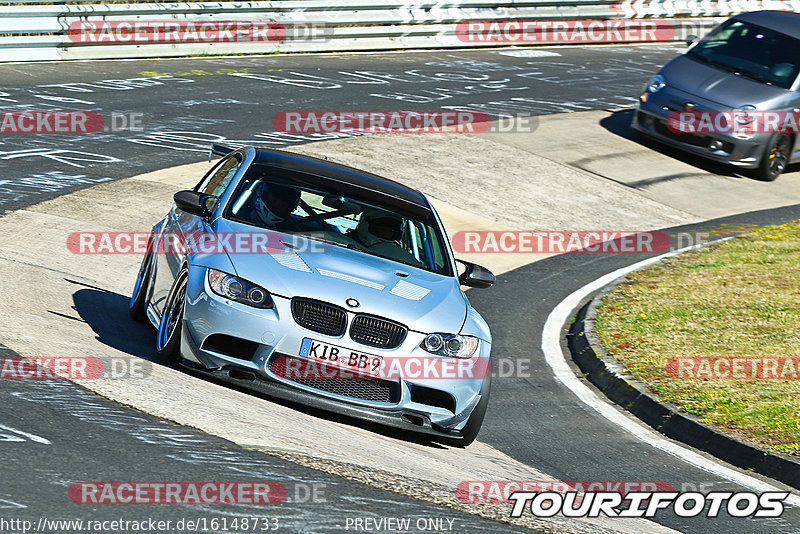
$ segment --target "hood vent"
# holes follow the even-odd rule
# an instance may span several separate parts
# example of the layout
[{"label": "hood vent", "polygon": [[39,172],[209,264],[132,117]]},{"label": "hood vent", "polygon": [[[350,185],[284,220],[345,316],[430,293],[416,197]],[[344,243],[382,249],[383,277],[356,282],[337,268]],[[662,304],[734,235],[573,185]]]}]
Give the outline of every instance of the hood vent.
[{"label": "hood vent", "polygon": [[403,280],[399,280],[390,292],[393,295],[410,300],[418,301],[425,297],[431,291],[428,289]]}]

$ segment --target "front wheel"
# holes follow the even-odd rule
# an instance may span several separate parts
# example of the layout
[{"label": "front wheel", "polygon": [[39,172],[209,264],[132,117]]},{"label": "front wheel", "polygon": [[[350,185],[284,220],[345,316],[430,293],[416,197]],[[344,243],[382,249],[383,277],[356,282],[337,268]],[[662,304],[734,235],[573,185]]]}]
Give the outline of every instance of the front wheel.
[{"label": "front wheel", "polygon": [[180,347],[188,277],[188,271],[184,268],[177,277],[168,295],[159,324],[156,342],[157,357],[162,363],[175,364],[181,360]]},{"label": "front wheel", "polygon": [[467,447],[475,441],[482,426],[489,401],[489,395],[491,387],[491,373],[492,363],[489,359],[485,377],[480,392],[481,398],[470,415],[464,427],[461,431],[461,439],[457,442],[457,446],[462,447]]},{"label": "front wheel", "polygon": [[473,443],[477,437],[485,417],[485,414],[488,403],[488,394],[483,396],[471,414],[463,430],[461,439],[458,443],[458,446],[462,447],[466,447]]},{"label": "front wheel", "polygon": [[785,169],[788,164],[791,154],[791,137],[786,134],[776,134],[772,136],[767,144],[759,166],[756,173],[758,178],[765,181],[775,181]]}]

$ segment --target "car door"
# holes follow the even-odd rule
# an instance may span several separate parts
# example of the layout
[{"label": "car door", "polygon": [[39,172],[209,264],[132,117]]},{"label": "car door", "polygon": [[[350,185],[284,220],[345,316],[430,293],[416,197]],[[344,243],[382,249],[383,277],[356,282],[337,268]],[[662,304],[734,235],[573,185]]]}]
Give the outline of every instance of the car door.
[{"label": "car door", "polygon": [[[186,260],[186,253],[179,244],[185,242],[187,234],[201,233],[210,231],[207,222],[201,217],[183,211],[173,204],[162,229],[161,240],[163,253],[156,255],[156,273],[152,298],[151,302],[159,317],[173,282]],[[241,154],[235,153],[223,159],[209,171],[193,190],[220,198],[240,168],[242,163]]]}]

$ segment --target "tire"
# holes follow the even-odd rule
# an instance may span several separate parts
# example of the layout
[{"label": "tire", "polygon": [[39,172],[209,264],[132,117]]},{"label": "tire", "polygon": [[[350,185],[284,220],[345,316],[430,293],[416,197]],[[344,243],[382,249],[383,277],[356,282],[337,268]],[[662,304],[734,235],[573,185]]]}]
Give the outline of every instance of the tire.
[{"label": "tire", "polygon": [[487,375],[485,378],[480,391],[481,399],[470,415],[461,433],[461,438],[458,443],[458,447],[466,447],[473,443],[477,437],[483,423],[489,400],[489,395],[491,384],[491,361],[490,361]]},{"label": "tire", "polygon": [[462,432],[462,437],[458,444],[461,447],[466,447],[473,443],[477,437],[482,425],[488,403],[488,395],[487,395],[481,399],[470,416]]},{"label": "tire", "polygon": [[152,257],[148,252],[142,260],[130,300],[129,305],[129,315],[131,319],[140,322],[147,322],[147,318],[145,309],[147,301],[147,290],[150,284],[150,280],[152,273]]},{"label": "tire", "polygon": [[156,348],[158,360],[166,364],[176,364],[182,359],[180,352],[186,292],[188,281],[188,271],[184,268],[178,275],[167,297],[160,321],[156,338]]},{"label": "tire", "polygon": [[775,181],[785,169],[788,164],[791,153],[791,137],[786,134],[775,134],[770,139],[766,146],[758,168],[755,175],[761,180],[766,181]]}]

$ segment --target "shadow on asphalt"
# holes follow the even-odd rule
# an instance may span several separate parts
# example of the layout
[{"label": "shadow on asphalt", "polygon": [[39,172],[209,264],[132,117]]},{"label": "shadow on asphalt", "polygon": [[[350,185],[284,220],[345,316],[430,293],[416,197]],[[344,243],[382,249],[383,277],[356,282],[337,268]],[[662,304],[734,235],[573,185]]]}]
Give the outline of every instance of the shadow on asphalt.
[{"label": "shadow on asphalt", "polygon": [[[128,314],[129,297],[76,281],[65,279],[66,281],[84,287],[73,293],[74,309],[96,334],[95,338],[103,344],[132,356],[144,359],[160,365],[165,365],[157,360],[155,348],[155,329],[149,325],[133,321]],[[363,429],[375,434],[398,439],[429,448],[440,449],[448,448],[448,444],[431,441],[423,436],[417,436],[395,429],[321,410],[273,397],[216,379],[180,366],[174,368],[199,380],[204,380],[281,405],[312,416]]]},{"label": "shadow on asphalt", "polygon": [[84,286],[73,294],[73,307],[78,314],[94,331],[97,340],[106,345],[127,354],[153,362],[158,363],[155,348],[155,330],[148,325],[131,320],[128,314],[128,308],[129,298],[119,294],[67,279],[68,282]]},{"label": "shadow on asphalt", "polygon": [[[661,143],[633,129],[631,123],[635,110],[631,108],[614,112],[609,116],[600,120],[600,125],[611,133],[645,147],[709,173],[722,176],[744,178],[759,181],[749,170],[739,169],[691,154],[682,151]],[[800,170],[800,164],[793,164],[784,172],[788,173]]]}]

